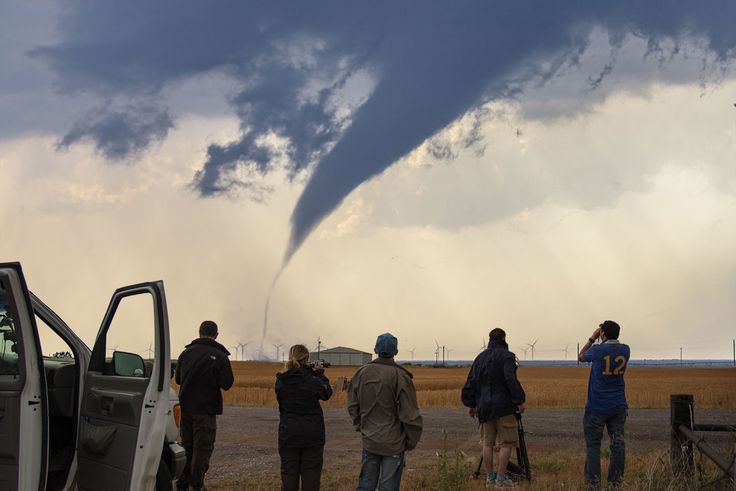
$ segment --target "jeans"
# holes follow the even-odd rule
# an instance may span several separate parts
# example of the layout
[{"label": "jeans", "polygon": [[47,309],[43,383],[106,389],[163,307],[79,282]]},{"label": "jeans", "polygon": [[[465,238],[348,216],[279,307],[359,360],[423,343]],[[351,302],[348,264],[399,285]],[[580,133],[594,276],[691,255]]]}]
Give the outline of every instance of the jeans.
[{"label": "jeans", "polygon": [[320,487],[321,474],[323,463],[323,452],[324,446],[319,446],[296,448],[290,448],[280,447],[279,451],[281,462],[281,467],[282,491],[295,491],[299,489],[300,481],[302,491],[318,491]]},{"label": "jeans", "polygon": [[195,490],[204,489],[204,477],[209,467],[209,463],[214,447],[216,436],[216,415],[191,415],[182,411],[180,429],[182,444],[186,452],[186,463],[183,471],[177,482],[177,489],[186,489],[190,487]]},{"label": "jeans", "polygon": [[359,479],[359,483],[356,491],[374,491],[378,485],[379,491],[398,491],[400,488],[401,478],[404,466],[404,451],[397,455],[385,456],[375,454],[363,449],[362,454],[361,470]]},{"label": "jeans", "polygon": [[610,460],[608,470],[608,482],[614,485],[620,484],[623,479],[625,464],[625,453],[624,428],[627,415],[627,408],[621,408],[610,413],[602,414],[585,412],[584,421],[584,432],[586,443],[585,482],[589,485],[597,485],[600,481],[601,470],[600,457],[600,450],[604,425],[607,429],[610,441]]}]

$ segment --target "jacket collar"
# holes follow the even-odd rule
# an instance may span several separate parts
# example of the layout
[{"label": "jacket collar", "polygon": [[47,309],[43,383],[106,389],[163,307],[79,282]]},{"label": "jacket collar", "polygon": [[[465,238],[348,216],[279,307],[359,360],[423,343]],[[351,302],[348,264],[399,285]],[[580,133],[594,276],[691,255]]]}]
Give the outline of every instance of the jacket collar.
[{"label": "jacket collar", "polygon": [[369,363],[384,365],[393,366],[400,369],[404,371],[413,379],[413,375],[408,370],[395,362],[393,358],[378,357]]},{"label": "jacket collar", "polygon": [[289,369],[283,372],[277,373],[277,377],[281,378],[290,379],[302,379],[310,376],[314,373],[310,366],[300,366],[298,367]]},{"label": "jacket collar", "polygon": [[204,337],[205,338],[198,338],[192,341],[187,347],[187,348],[194,345],[202,345],[214,347],[229,356],[230,352],[222,345],[212,338],[208,338]]}]

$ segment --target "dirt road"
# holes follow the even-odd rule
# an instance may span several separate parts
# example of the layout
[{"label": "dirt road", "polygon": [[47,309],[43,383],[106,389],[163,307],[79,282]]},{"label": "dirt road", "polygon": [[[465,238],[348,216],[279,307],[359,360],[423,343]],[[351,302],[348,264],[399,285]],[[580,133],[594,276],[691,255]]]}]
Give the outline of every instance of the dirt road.
[{"label": "dirt road", "polygon": [[[278,410],[274,408],[247,407],[226,407],[224,413],[218,420],[217,442],[208,476],[208,482],[226,482],[236,480],[244,475],[279,474],[279,458],[277,448]],[[442,448],[445,431],[447,448],[459,448],[470,455],[479,454],[477,423],[470,419],[465,409],[423,409],[424,433],[417,449],[408,455],[409,466],[412,459],[430,459]],[[582,428],[583,410],[544,410],[529,410],[523,417],[530,454],[560,450],[585,452]],[[327,440],[325,452],[325,470],[355,468],[359,462],[360,436],[353,429],[345,409],[325,409]],[[631,452],[668,449],[669,445],[669,409],[635,409],[630,411],[626,427],[627,449]],[[696,422],[733,423],[735,416],[732,410],[704,410],[696,413]]]}]

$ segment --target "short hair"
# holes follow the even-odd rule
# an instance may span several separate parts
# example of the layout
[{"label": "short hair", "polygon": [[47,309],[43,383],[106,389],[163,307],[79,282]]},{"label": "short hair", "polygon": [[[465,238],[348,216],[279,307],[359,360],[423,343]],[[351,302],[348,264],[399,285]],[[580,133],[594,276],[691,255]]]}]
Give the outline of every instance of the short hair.
[{"label": "short hair", "polygon": [[497,340],[501,340],[506,338],[506,334],[504,330],[500,328],[495,328],[489,332],[489,340],[492,341]]},{"label": "short hair", "polygon": [[204,320],[201,324],[199,328],[199,336],[215,337],[218,333],[218,328],[215,322],[208,320]]},{"label": "short hair", "polygon": [[601,330],[605,334],[606,338],[614,340],[619,338],[620,328],[619,324],[611,320],[606,320],[600,324]]}]

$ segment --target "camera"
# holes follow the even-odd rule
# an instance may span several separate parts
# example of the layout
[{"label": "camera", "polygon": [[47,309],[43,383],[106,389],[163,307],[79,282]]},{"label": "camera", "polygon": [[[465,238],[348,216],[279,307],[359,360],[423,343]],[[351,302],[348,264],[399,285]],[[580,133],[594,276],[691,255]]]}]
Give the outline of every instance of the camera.
[{"label": "camera", "polygon": [[313,369],[322,369],[330,367],[330,363],[324,360],[320,359],[321,360],[317,360],[309,362],[309,366]]}]

